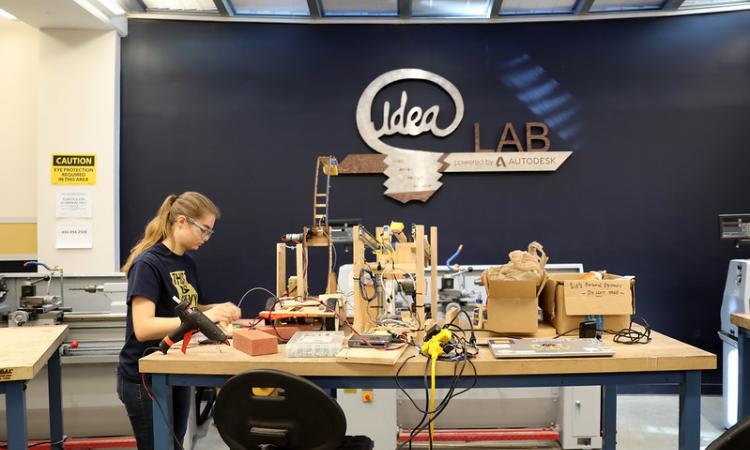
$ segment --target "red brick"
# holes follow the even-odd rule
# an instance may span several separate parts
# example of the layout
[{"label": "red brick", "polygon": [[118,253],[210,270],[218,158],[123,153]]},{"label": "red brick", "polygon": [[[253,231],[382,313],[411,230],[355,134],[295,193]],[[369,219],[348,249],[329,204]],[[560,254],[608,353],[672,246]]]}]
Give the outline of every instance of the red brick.
[{"label": "red brick", "polygon": [[243,352],[251,356],[255,356],[269,354],[273,354],[278,352],[276,337],[258,330],[235,329],[233,332],[233,344],[234,348]]}]

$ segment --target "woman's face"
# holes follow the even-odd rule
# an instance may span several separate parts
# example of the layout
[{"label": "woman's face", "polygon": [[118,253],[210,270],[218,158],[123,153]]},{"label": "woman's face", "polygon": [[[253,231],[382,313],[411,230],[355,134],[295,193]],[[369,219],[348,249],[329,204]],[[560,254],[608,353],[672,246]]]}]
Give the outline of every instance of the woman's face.
[{"label": "woman's face", "polygon": [[174,236],[178,244],[186,250],[196,250],[207,241],[208,241],[212,234],[216,218],[214,214],[206,213],[198,217],[179,216],[176,224]]}]

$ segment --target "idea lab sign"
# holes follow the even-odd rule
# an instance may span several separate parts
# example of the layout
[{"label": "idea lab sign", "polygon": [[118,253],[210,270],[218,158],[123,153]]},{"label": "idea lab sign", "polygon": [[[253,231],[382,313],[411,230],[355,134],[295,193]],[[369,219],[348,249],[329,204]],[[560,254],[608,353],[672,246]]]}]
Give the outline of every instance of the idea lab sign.
[{"label": "idea lab sign", "polygon": [[[455,131],[463,120],[464,104],[460,92],[450,81],[436,74],[420,69],[398,69],[381,74],[366,87],[359,100],[356,111],[356,122],[359,133],[366,144],[381,155],[354,154],[346,156],[340,167],[340,173],[384,173],[387,177],[385,194],[404,203],[414,200],[427,201],[442,184],[440,180],[442,173],[459,172],[495,172],[556,171],[572,153],[571,151],[550,150],[549,128],[544,122],[528,122],[524,124],[522,138],[511,122],[505,124],[495,149],[482,149],[479,137],[479,123],[474,125],[474,151],[444,153],[421,149],[395,147],[381,139],[392,135],[417,136],[428,133],[439,138],[446,137]],[[451,119],[441,118],[439,105],[428,106],[410,105],[407,90],[402,90],[399,104],[392,107],[389,101],[384,102],[379,128],[372,118],[374,98],[387,86],[403,80],[417,80],[436,85],[448,94],[453,103],[455,112]],[[448,124],[442,128],[439,123]]]},{"label": "idea lab sign", "polygon": [[96,156],[93,154],[52,154],[51,167],[51,184],[56,185],[96,185]]}]

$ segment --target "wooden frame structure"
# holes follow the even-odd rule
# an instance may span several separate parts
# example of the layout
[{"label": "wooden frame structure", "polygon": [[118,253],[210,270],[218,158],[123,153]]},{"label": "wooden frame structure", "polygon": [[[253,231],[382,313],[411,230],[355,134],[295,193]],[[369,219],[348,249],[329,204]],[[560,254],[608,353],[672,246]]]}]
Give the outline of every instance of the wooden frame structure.
[{"label": "wooden frame structure", "polygon": [[[330,177],[338,175],[338,164],[334,156],[318,156],[316,163],[313,196],[312,228],[304,228],[299,240],[295,245],[296,271],[296,296],[304,300],[309,296],[307,277],[308,247],[328,247],[328,281],[325,294],[333,294],[336,290],[336,286],[333,262],[333,245],[330,227],[328,223],[328,212],[330,196]],[[287,296],[293,292],[292,288],[287,285],[286,260],[286,254],[287,242],[277,243],[276,252],[277,261],[276,292],[277,297]],[[319,183],[321,174],[325,177],[325,184]]]},{"label": "wooden frame structure", "polygon": [[[362,225],[353,226],[353,258],[354,330],[360,333],[368,331],[370,302],[361,295],[360,276],[365,270],[370,272],[383,280],[395,280],[399,282],[410,278],[414,283],[416,315],[420,328],[420,334],[424,330],[427,319],[424,306],[426,285],[425,272],[429,267],[431,280],[431,318],[434,318],[437,308],[437,227],[430,227],[430,239],[426,237],[424,225],[413,225],[411,242],[402,233],[394,234],[397,240],[395,248],[391,250],[389,241],[383,239],[383,228],[379,226],[374,237]],[[376,261],[368,262],[365,255],[367,248],[377,253]]]}]

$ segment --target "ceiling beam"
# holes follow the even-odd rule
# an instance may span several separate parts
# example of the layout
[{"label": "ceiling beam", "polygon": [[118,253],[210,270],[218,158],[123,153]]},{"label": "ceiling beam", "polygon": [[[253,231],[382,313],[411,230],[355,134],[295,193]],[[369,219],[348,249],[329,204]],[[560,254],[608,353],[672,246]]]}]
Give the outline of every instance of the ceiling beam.
[{"label": "ceiling beam", "polygon": [[398,13],[399,17],[404,18],[408,18],[412,16],[411,0],[398,0]]},{"label": "ceiling beam", "polygon": [[490,13],[489,17],[493,17],[499,15],[503,0],[492,0],[490,9]]},{"label": "ceiling beam", "polygon": [[662,10],[669,11],[674,11],[680,8],[684,2],[686,0],[666,0],[662,7]]},{"label": "ceiling beam", "polygon": [[144,3],[140,0],[120,0],[119,4],[120,3],[126,11],[128,13],[134,12],[135,13],[142,13],[147,12]]},{"label": "ceiling beam", "polygon": [[321,7],[318,0],[307,0],[310,16],[310,17],[314,18],[318,18],[322,17],[321,8]]},{"label": "ceiling beam", "polygon": [[588,14],[595,0],[579,0],[573,10],[573,13],[580,15]]},{"label": "ceiling beam", "polygon": [[130,0],[129,2],[133,7],[134,8],[140,8],[140,12],[146,12],[148,8],[143,0]]},{"label": "ceiling beam", "polygon": [[230,17],[235,16],[235,11],[233,6],[229,0],[214,0],[214,3],[221,16]]}]

